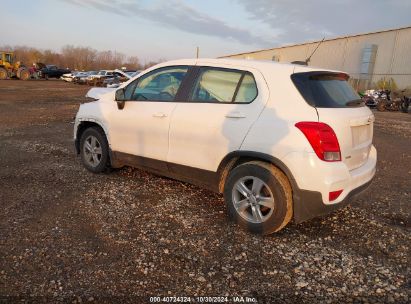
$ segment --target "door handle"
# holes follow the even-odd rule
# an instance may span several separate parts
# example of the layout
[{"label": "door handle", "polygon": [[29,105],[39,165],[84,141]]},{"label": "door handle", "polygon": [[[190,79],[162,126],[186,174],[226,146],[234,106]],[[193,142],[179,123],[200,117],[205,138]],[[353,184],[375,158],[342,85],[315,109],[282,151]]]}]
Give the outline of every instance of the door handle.
[{"label": "door handle", "polygon": [[162,118],[168,116],[166,114],[159,112],[158,113],[154,113],[153,116],[154,117]]},{"label": "door handle", "polygon": [[246,118],[246,115],[244,113],[238,112],[229,112],[231,113],[227,113],[225,116],[225,117],[230,118]]}]

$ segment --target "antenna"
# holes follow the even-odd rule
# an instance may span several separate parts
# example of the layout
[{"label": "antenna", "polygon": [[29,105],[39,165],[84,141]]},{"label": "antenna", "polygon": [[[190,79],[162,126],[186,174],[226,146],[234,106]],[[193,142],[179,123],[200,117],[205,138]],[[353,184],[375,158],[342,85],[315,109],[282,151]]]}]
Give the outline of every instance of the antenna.
[{"label": "antenna", "polygon": [[323,39],[319,42],[317,46],[311,54],[305,61],[306,65],[308,65],[308,62],[309,64],[311,58],[317,50],[321,44],[325,39],[325,37],[323,37]]}]

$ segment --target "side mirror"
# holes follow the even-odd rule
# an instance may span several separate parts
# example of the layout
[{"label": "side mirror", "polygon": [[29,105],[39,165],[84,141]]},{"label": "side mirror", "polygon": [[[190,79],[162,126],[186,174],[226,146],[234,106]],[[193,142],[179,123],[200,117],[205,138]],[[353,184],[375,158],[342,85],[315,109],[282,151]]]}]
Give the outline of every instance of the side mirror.
[{"label": "side mirror", "polygon": [[115,100],[117,103],[118,109],[121,110],[124,108],[126,99],[125,98],[125,89],[123,88],[119,88],[121,89],[116,90],[115,95]]}]

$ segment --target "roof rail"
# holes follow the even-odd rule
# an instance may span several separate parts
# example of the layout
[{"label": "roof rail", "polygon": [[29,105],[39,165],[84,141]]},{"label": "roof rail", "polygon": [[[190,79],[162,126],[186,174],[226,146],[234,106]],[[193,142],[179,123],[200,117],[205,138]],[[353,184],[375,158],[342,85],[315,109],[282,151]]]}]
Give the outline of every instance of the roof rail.
[{"label": "roof rail", "polygon": [[306,66],[308,65],[306,61],[292,61],[291,64],[301,65]]}]

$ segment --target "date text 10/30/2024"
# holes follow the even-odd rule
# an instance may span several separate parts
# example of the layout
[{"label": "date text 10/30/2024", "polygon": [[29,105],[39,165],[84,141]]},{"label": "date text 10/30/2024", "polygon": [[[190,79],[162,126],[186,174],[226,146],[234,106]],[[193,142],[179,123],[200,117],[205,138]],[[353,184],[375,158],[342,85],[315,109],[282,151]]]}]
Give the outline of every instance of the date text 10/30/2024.
[{"label": "date text 10/30/2024", "polygon": [[231,296],[230,297],[226,296],[219,296],[215,297],[209,296],[196,296],[192,297],[188,296],[180,296],[182,297],[174,296],[170,296],[164,297],[158,296],[154,296],[149,298],[150,303],[256,303],[258,302],[255,297]]}]

